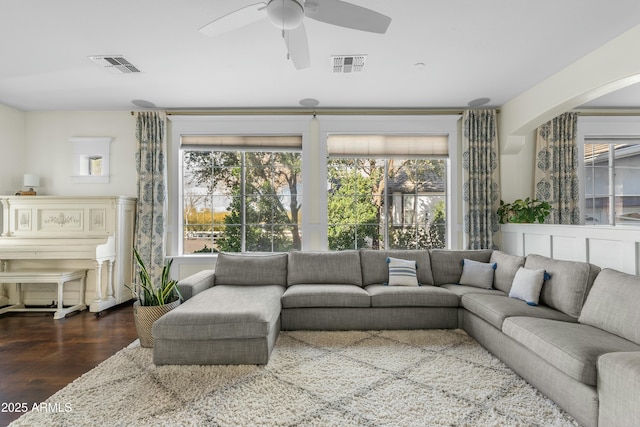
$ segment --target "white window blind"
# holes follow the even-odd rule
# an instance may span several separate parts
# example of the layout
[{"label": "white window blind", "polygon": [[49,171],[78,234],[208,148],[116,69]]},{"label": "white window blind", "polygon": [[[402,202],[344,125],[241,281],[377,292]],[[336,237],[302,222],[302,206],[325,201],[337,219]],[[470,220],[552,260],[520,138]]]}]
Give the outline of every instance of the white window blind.
[{"label": "white window blind", "polygon": [[417,156],[424,157],[448,157],[448,135],[329,135],[327,139],[327,148],[329,156],[338,157],[413,157]]},{"label": "white window blind", "polygon": [[196,149],[206,147],[213,147],[227,150],[231,149],[244,150],[300,150],[302,147],[302,137],[299,135],[181,135],[181,148],[186,149]]}]

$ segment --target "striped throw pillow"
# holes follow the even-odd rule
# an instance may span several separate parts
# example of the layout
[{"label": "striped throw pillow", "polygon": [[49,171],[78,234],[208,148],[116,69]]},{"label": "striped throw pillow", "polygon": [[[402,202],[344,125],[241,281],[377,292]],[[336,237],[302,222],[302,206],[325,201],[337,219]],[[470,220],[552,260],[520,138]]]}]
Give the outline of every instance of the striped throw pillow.
[{"label": "striped throw pillow", "polygon": [[416,271],[417,265],[416,261],[388,257],[386,261],[389,267],[389,279],[388,286],[419,286]]}]

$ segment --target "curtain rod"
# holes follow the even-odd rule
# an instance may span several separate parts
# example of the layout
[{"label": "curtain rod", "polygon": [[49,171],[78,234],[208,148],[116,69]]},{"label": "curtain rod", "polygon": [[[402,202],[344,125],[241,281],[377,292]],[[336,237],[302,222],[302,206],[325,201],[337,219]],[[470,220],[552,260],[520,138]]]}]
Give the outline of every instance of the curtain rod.
[{"label": "curtain rod", "polygon": [[[380,109],[330,109],[332,108],[319,109],[240,109],[222,109],[200,110],[167,110],[166,115],[456,115],[454,114],[462,115],[465,110],[457,109],[421,109],[417,108]],[[136,114],[132,110],[131,115]]]},{"label": "curtain rod", "polygon": [[628,108],[624,109],[575,109],[570,111],[577,113],[581,116],[640,116],[640,109],[636,108]]},{"label": "curtain rod", "polygon": [[[457,109],[359,109],[247,109],[240,109],[185,110],[167,110],[166,115],[280,115],[457,115],[462,115],[465,110]],[[629,108],[627,109],[574,109],[569,111],[577,113],[582,116],[640,116],[640,108]],[[135,111],[129,112],[133,116]],[[500,111],[498,108],[497,112],[499,115]]]}]

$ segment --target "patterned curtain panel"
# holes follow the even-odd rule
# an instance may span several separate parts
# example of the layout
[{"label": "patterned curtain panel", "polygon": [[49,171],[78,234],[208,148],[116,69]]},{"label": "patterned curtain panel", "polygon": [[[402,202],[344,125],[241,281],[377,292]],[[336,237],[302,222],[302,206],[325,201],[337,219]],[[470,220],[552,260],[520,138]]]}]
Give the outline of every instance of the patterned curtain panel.
[{"label": "patterned curtain panel", "polygon": [[552,224],[579,224],[581,220],[579,208],[578,151],[576,142],[578,113],[565,113],[548,122],[537,129],[535,181],[536,199],[549,202],[552,208],[551,213],[545,222]]},{"label": "patterned curtain panel", "polygon": [[164,263],[165,220],[167,209],[166,164],[165,145],[166,114],[162,112],[137,112],[136,117],[136,135],[138,143],[136,162],[138,177],[137,189],[138,194],[135,239],[135,246],[155,283],[159,281]]},{"label": "patterned curtain panel", "polygon": [[464,177],[463,192],[464,214],[464,228],[466,236],[468,249],[497,249],[494,239],[494,235],[499,229],[499,220],[496,212],[499,206],[499,183],[498,148],[496,110],[466,110],[463,115],[463,163]]}]

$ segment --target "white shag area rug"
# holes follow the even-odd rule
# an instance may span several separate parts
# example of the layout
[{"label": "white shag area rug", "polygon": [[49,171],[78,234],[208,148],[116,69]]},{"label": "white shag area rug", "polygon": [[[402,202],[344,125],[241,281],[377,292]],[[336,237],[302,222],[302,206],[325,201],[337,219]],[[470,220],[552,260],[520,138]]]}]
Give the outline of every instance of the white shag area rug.
[{"label": "white shag area rug", "polygon": [[270,361],[267,366],[155,366],[152,362],[152,350],[140,347],[135,342],[50,397],[47,410],[27,413],[10,426],[348,426],[577,426],[575,420],[542,395],[460,330],[423,330],[417,331],[281,332]]}]

